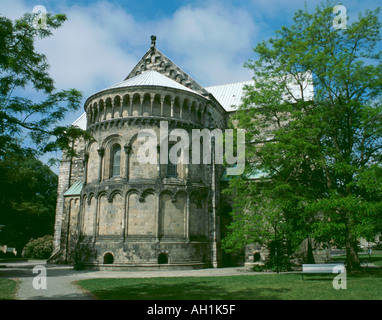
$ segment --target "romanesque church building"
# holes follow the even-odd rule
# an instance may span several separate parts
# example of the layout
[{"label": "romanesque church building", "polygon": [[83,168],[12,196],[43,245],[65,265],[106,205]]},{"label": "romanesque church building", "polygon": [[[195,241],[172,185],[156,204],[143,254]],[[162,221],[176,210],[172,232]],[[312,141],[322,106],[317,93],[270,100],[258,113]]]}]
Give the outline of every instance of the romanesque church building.
[{"label": "romanesque church building", "polygon": [[[160,137],[161,124],[166,122],[168,130],[181,129],[189,133],[194,129],[227,129],[229,118],[241,101],[244,85],[254,83],[250,81],[204,88],[156,48],[156,38],[152,36],[151,47],[121,83],[111,86],[88,97],[84,105],[85,113],[72,124],[86,130],[93,136],[90,141],[79,140],[72,142],[76,157],[63,154],[60,167],[54,242],[54,253],[50,261],[72,263],[84,268],[125,270],[182,269],[216,267],[253,262],[254,257],[261,257],[253,246],[241,254],[233,257],[222,252],[220,242],[229,219],[230,205],[223,197],[221,192],[225,185],[224,167],[213,160],[209,164],[181,163],[142,163],[139,159],[139,150],[143,142],[138,137],[140,131],[146,129]],[[158,142],[158,159],[161,150]]]}]

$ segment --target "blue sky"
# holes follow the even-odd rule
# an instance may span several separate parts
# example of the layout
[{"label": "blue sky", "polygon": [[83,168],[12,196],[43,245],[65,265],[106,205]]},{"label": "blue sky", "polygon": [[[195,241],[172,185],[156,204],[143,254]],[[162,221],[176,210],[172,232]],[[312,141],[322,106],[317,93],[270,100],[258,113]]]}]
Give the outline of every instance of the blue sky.
[{"label": "blue sky", "polygon": [[[295,12],[304,6],[305,0],[217,0],[189,1],[173,0],[169,1],[147,0],[135,1],[127,0],[71,1],[35,0],[0,0],[0,14],[13,19],[19,17],[26,12],[31,12],[34,6],[43,5],[49,13],[66,13],[69,19],[60,29],[56,30],[53,37],[39,41],[37,45],[38,50],[45,53],[51,66],[50,73],[56,83],[56,88],[64,89],[73,87],[83,92],[84,100],[93,93],[122,81],[148,49],[150,45],[150,36],[154,33],[157,37],[157,48],[161,51],[203,86],[209,86],[249,80],[252,76],[250,71],[242,67],[245,62],[254,57],[252,49],[259,41],[270,38],[281,26],[291,24]],[[381,0],[370,0],[362,1],[351,0],[339,2],[346,6],[351,22],[359,12],[377,7]],[[312,11],[321,0],[305,1]],[[81,115],[81,111],[67,117],[67,122],[71,122]]]},{"label": "blue sky", "polygon": [[[130,72],[149,48],[152,34],[157,35],[157,48],[204,87],[250,80],[252,76],[251,71],[244,68],[242,64],[255,57],[252,49],[259,42],[273,36],[276,30],[292,24],[294,13],[299,9],[303,9],[306,1],[309,11],[313,11],[321,0],[210,0],[190,1],[176,0],[163,1],[155,0],[104,0],[94,1],[82,0],[78,1],[66,0],[62,1],[44,0],[0,0],[0,14],[12,19],[20,18],[25,12],[31,12],[36,5],[43,5],[49,13],[65,13],[68,19],[63,26],[55,31],[54,36],[40,41],[36,44],[37,50],[45,54],[50,65],[50,73],[58,89],[75,88],[83,93],[83,102],[92,94],[122,81]],[[350,23],[356,20],[358,13],[373,9],[382,4],[381,0],[337,0],[334,4],[342,4],[346,7]],[[83,112],[82,107],[79,111],[68,115],[63,124],[72,124]],[[40,159],[45,162],[51,157],[59,158],[61,154],[51,154]],[[34,93],[27,90],[23,93],[30,98]],[[58,167],[53,167],[54,172],[58,173]]]}]

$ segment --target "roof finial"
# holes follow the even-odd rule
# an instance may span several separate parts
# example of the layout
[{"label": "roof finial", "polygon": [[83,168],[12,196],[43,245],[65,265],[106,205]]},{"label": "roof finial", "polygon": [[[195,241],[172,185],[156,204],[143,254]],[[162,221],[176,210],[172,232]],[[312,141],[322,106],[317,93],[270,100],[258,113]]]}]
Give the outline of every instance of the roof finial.
[{"label": "roof finial", "polygon": [[152,49],[155,48],[156,44],[156,36],[155,35],[151,35],[151,47]]}]

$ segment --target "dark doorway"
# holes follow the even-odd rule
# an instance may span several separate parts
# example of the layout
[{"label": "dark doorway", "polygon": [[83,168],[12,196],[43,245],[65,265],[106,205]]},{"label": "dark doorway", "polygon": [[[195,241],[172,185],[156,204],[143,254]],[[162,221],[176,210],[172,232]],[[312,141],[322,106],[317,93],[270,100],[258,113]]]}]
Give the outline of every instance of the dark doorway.
[{"label": "dark doorway", "polygon": [[113,264],[114,260],[114,258],[112,254],[110,253],[106,253],[104,256],[103,263],[106,264]]},{"label": "dark doorway", "polygon": [[261,256],[259,252],[255,252],[253,255],[253,261],[255,262],[259,262],[261,260]]},{"label": "dark doorway", "polygon": [[158,257],[158,264],[168,264],[168,258],[167,254],[163,253],[161,253]]}]

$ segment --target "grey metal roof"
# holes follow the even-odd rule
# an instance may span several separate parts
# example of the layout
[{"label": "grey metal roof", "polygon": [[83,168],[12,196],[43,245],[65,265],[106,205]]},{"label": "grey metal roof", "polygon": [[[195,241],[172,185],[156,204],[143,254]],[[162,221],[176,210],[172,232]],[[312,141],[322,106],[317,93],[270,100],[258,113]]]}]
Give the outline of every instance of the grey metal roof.
[{"label": "grey metal roof", "polygon": [[[255,83],[252,79],[251,81],[247,81],[216,86],[206,87],[205,89],[211,93],[218,101],[224,108],[228,112],[235,111],[242,103],[242,99],[245,93],[244,88],[247,85],[254,86]],[[311,72],[308,72],[300,74],[301,79],[300,80],[303,85],[303,91],[305,99],[313,99],[314,95],[312,76]],[[294,99],[301,99],[301,89],[298,83],[290,76],[288,80],[288,87],[290,91],[288,95],[284,95],[286,100],[293,101],[290,95],[293,95]]]},{"label": "grey metal roof", "polygon": [[126,80],[118,84],[112,86],[104,90],[117,88],[121,88],[137,86],[159,86],[177,89],[194,93],[200,95],[199,93],[165,76],[154,70],[149,71],[145,72],[134,77],[126,79]]},{"label": "grey metal roof", "polygon": [[84,112],[81,116],[72,123],[73,126],[76,126],[83,130],[86,130],[87,119],[86,118],[86,112]]},{"label": "grey metal roof", "polygon": [[244,94],[244,85],[254,85],[254,80],[248,81],[228,84],[208,87],[204,88],[208,91],[213,95],[224,108],[228,112],[237,110],[237,108],[242,102],[241,100]]}]

